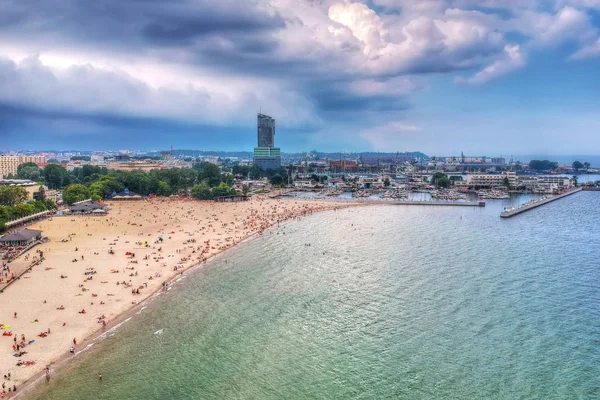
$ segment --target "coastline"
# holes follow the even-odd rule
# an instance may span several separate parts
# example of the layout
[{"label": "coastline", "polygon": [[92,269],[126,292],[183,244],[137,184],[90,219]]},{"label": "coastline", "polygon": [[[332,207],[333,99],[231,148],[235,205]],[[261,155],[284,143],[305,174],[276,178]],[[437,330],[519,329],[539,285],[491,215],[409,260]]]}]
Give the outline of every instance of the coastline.
[{"label": "coastline", "polygon": [[[90,332],[78,343],[77,350],[74,355],[66,352],[57,358],[53,359],[47,364],[51,371],[51,376],[57,375],[66,368],[71,360],[78,360],[86,355],[93,346],[100,343],[141,312],[161,296],[163,292],[167,292],[186,276],[199,270],[210,267],[212,263],[232,250],[237,248],[241,244],[260,237],[282,222],[287,222],[314,214],[354,207],[369,205],[375,205],[363,202],[340,202],[326,201],[324,206],[321,202],[313,200],[300,200],[301,203],[314,204],[315,207],[324,207],[319,209],[313,209],[307,214],[300,213],[287,215],[286,217],[272,222],[260,230],[251,232],[239,240],[230,245],[211,254],[202,261],[189,265],[179,270],[167,279],[164,287],[159,286],[148,292],[134,304],[121,312],[107,319],[107,323],[104,329],[100,327]],[[36,392],[44,382],[45,372],[41,370],[22,382],[16,394],[10,394],[7,398],[23,399]],[[300,202],[288,199],[276,199],[269,202],[282,203]]]}]

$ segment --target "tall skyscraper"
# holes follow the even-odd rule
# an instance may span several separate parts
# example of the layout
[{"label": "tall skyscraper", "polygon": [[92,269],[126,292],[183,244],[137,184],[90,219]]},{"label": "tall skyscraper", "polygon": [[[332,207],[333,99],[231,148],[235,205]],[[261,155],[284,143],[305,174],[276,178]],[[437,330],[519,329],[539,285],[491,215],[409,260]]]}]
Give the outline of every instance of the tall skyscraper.
[{"label": "tall skyscraper", "polygon": [[257,116],[258,147],[254,147],[254,164],[259,166],[262,170],[273,169],[278,169],[281,165],[280,148],[274,147],[275,125],[275,119],[269,116],[259,113]]},{"label": "tall skyscraper", "polygon": [[275,125],[275,120],[269,116],[258,113],[257,118],[258,142],[258,147],[274,147]]}]

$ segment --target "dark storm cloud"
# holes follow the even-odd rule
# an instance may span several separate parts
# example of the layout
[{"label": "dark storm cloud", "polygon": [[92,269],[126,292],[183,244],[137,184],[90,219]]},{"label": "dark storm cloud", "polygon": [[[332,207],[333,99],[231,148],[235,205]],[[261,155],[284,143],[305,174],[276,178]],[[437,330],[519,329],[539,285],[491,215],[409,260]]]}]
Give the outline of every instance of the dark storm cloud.
[{"label": "dark storm cloud", "polygon": [[143,27],[141,33],[143,37],[153,43],[169,44],[179,46],[183,43],[190,43],[193,39],[211,34],[230,35],[228,34],[247,35],[282,28],[285,24],[281,18],[245,13],[232,15],[221,13],[214,14],[156,16],[157,18]]},{"label": "dark storm cloud", "polygon": [[[342,63],[340,55],[315,45],[309,55],[286,50],[276,34],[288,24],[276,11],[259,7],[252,1],[225,0],[215,1],[182,0],[162,1],[120,0],[89,1],[77,0],[5,0],[0,8],[0,42],[31,45],[37,51],[66,49],[85,54],[93,52],[101,56],[130,59],[147,55],[162,61],[217,71],[226,75],[247,77],[277,81],[281,87],[310,102],[317,114],[323,113],[332,118],[345,118],[358,111],[397,111],[407,109],[405,98],[386,95],[357,95],[347,88],[353,80],[361,77],[361,73],[335,66]],[[0,115],[4,121],[0,127],[3,131],[20,132],[28,131],[49,132],[53,129],[67,132],[106,130],[161,132],[185,131],[199,121],[179,120],[154,106],[151,111],[160,113],[156,119],[144,117],[114,108],[114,104],[135,104],[152,96],[159,97],[160,93],[149,89],[140,81],[123,76],[105,75],[98,69],[77,67],[59,77],[40,64],[30,70],[38,89],[23,90],[15,85],[15,97],[1,96]],[[10,65],[6,72],[0,69],[0,82],[31,82],[22,65]],[[112,89],[106,102],[96,101],[78,93],[89,102],[75,103],[73,94],[82,88],[107,95],[108,91],[101,91],[109,82]],[[341,52],[361,52],[356,42],[341,43]],[[102,110],[98,111],[88,103],[97,103]],[[175,98],[184,106],[187,102],[181,97]],[[298,123],[310,125],[312,120],[306,119]],[[199,102],[199,111],[204,103]]]},{"label": "dark storm cloud", "polygon": [[253,6],[253,2],[224,0],[218,2],[183,0],[158,1],[120,0],[89,1],[73,0],[49,1],[45,0],[6,0],[4,6],[0,6],[0,36],[4,34],[19,34],[26,38],[36,38],[48,45],[70,43],[76,46],[86,47],[94,44],[101,47],[112,46],[115,50],[142,51],[161,45],[167,44],[178,47],[186,47],[196,39],[209,35],[222,35],[226,37],[237,34],[252,35],[279,29],[285,25],[284,20],[275,14],[269,14]]},{"label": "dark storm cloud", "polygon": [[376,111],[380,112],[399,111],[406,110],[411,107],[404,96],[397,96],[381,94],[379,95],[360,95],[347,90],[345,84],[341,83],[321,82],[312,86],[310,96],[317,105],[320,110],[329,113],[340,114],[340,117],[345,118],[359,111]]}]

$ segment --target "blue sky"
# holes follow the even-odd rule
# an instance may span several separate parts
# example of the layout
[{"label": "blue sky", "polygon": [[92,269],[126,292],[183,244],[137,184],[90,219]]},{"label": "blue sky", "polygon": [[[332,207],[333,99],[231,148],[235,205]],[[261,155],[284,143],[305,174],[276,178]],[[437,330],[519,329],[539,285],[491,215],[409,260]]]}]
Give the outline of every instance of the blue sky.
[{"label": "blue sky", "polygon": [[422,151],[429,154],[449,155],[458,153],[494,155],[525,154],[600,154],[600,79],[600,0],[249,0],[175,0],[171,1],[107,0],[97,2],[34,0],[5,0],[0,7],[0,150],[66,148],[87,150],[184,148],[193,149],[250,150],[256,144],[255,113],[260,109],[277,119],[276,144],[286,151],[306,151],[314,148],[325,151]]}]

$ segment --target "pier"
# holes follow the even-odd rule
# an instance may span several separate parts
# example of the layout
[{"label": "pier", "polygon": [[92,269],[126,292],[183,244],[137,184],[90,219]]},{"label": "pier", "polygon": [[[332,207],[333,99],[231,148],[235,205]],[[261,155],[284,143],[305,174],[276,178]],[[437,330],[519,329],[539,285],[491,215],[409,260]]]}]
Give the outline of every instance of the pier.
[{"label": "pier", "polygon": [[510,211],[503,211],[500,215],[501,218],[509,218],[519,214],[533,209],[573,194],[582,191],[582,187],[578,187],[569,191],[565,193],[554,196],[544,200],[540,201],[524,206],[515,209]]}]

